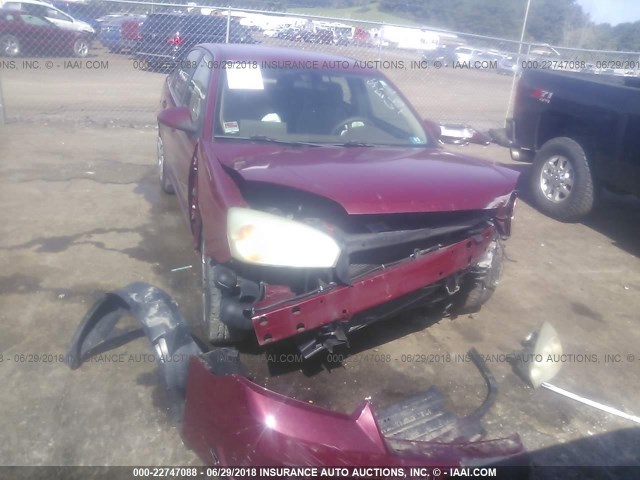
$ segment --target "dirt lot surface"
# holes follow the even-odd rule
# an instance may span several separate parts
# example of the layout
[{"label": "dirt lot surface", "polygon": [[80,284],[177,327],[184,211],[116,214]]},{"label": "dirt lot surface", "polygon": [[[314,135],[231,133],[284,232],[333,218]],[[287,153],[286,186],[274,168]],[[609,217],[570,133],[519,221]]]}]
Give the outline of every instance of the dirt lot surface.
[{"label": "dirt lot surface", "polygon": [[[101,54],[111,65],[101,70],[17,69],[0,71],[9,123],[0,128],[0,399],[1,411],[0,465],[195,465],[201,462],[182,444],[177,426],[168,415],[168,405],[146,341],[140,339],[114,351],[125,354],[126,361],[93,361],[72,372],[60,360],[78,323],[99,294],[139,280],[163,287],[179,302],[185,316],[192,320],[199,314],[198,260],[175,199],[160,193],[155,170],[155,115],[163,74],[134,70],[129,59]],[[484,382],[473,365],[461,357],[472,346],[485,355],[501,389],[496,404],[483,421],[491,438],[518,432],[538,464],[599,465],[640,465],[638,425],[542,389],[536,391],[525,386],[500,356],[518,349],[521,338],[547,320],[557,328],[569,357],[553,384],[637,416],[640,379],[640,201],[606,194],[600,207],[585,223],[562,224],[545,217],[526,204],[526,196],[517,209],[514,235],[507,243],[508,260],[499,290],[480,313],[453,319],[430,318],[422,312],[403,315],[357,333],[341,365],[267,363],[265,352],[247,348],[242,357],[257,382],[282,393],[340,411],[351,412],[363,398],[370,397],[376,408],[435,385],[442,389],[452,410],[463,415],[479,405],[485,396]],[[465,110],[471,118],[498,126],[506,104],[494,100],[507,97],[511,79],[484,72],[450,81],[454,72],[443,72],[444,76],[430,75],[422,83],[397,82],[427,117],[437,103],[437,119],[457,120]],[[511,164],[507,151],[497,146],[450,148],[508,164],[526,174],[527,164]],[[407,361],[414,354],[438,354],[424,361]],[[194,268],[171,272],[175,268],[189,265]]]}]

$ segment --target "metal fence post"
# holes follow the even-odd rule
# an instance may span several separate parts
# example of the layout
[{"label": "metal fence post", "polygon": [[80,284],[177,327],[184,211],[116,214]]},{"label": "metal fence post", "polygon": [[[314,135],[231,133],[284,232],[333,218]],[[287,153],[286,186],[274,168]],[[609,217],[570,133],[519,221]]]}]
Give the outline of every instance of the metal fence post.
[{"label": "metal fence post", "polygon": [[385,23],[386,22],[381,22],[383,23],[379,26],[378,35],[378,61],[382,61],[382,35]]},{"label": "metal fence post", "polygon": [[0,75],[0,125],[4,125],[6,121],[5,112],[5,107],[3,95],[2,84],[2,78]]},{"label": "metal fence post", "polygon": [[225,43],[229,43],[230,30],[231,12],[231,8],[229,4],[227,12],[226,35],[226,38]]},{"label": "metal fence post", "polygon": [[[518,44],[518,50],[516,66],[516,71],[513,75],[510,93],[508,100],[507,109],[505,116],[505,126],[506,126],[512,107],[513,100],[514,96],[514,92],[516,84],[517,71],[520,66],[521,68],[521,60],[522,48],[526,31],[528,19],[530,8],[531,0],[527,0],[520,39],[520,41]],[[531,46],[529,43],[529,51]]]}]

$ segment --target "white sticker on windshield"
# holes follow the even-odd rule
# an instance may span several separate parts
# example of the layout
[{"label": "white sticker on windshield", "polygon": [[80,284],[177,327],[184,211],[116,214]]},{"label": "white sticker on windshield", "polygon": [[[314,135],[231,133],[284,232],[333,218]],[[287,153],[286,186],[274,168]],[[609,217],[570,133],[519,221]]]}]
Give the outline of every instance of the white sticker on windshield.
[{"label": "white sticker on windshield", "polygon": [[229,64],[226,69],[227,75],[228,89],[251,90],[264,90],[264,85],[262,75],[259,66],[252,65],[234,64]]},{"label": "white sticker on windshield", "polygon": [[230,121],[232,122],[224,122],[223,125],[224,133],[238,133],[239,129],[238,122],[234,121]]}]

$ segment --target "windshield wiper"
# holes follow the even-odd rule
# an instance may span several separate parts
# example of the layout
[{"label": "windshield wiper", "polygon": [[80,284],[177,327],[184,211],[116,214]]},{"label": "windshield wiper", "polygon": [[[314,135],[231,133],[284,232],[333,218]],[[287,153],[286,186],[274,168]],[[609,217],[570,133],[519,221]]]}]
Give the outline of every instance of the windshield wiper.
[{"label": "windshield wiper", "polygon": [[294,146],[309,146],[316,147],[327,146],[323,144],[307,142],[293,141],[289,141],[277,139],[263,135],[255,135],[247,137],[225,136],[215,136],[215,138],[231,139],[240,140],[262,142],[280,144]]},{"label": "windshield wiper", "polygon": [[331,144],[335,146],[346,147],[374,147],[375,145],[369,143],[354,141],[346,141],[348,142],[341,143]]}]

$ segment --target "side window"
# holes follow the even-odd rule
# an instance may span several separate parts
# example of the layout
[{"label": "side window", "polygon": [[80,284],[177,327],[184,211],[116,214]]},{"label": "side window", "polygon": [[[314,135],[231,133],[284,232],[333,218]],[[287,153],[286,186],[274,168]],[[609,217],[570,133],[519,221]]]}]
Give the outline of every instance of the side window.
[{"label": "side window", "polygon": [[201,50],[192,50],[184,59],[180,61],[178,68],[173,72],[170,86],[177,105],[185,105],[183,101],[187,89],[188,83],[194,71],[196,70],[201,54]]},{"label": "side window", "polygon": [[185,105],[190,109],[192,120],[198,124],[202,121],[206,107],[206,99],[211,71],[212,59],[206,54],[199,64],[192,77],[188,85],[185,101]]},{"label": "side window", "polygon": [[43,7],[39,5],[30,4],[26,3],[28,4],[20,4],[21,6],[20,7],[21,11],[25,12],[31,15],[38,16],[44,16],[46,13],[46,8]]},{"label": "side window", "polygon": [[30,15],[26,14],[23,14],[22,17],[23,22],[30,25],[37,26],[51,26],[50,22],[49,22],[43,18]]},{"label": "side window", "polygon": [[45,17],[59,20],[73,22],[73,19],[67,15],[62,12],[55,9],[50,8],[46,8],[46,12]]}]

